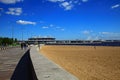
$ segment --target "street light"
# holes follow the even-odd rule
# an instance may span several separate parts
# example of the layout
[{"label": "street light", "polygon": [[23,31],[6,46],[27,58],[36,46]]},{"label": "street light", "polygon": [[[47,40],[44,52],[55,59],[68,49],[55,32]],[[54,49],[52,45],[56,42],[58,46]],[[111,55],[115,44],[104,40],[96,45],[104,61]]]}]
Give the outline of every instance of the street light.
[{"label": "street light", "polygon": [[12,25],[12,44],[14,41],[14,27]]}]

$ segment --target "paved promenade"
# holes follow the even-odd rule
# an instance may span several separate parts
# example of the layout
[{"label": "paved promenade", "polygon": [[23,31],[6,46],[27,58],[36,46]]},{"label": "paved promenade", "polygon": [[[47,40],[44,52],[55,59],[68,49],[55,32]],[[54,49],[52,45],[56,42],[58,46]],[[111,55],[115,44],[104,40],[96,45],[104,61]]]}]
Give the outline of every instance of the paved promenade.
[{"label": "paved promenade", "polygon": [[24,52],[27,50],[21,50],[21,48],[9,48],[11,49],[1,50],[0,51],[0,80],[10,80],[11,77],[19,61],[24,54]]},{"label": "paved promenade", "polygon": [[48,59],[44,56],[39,53],[39,51],[37,51],[37,47],[33,47],[29,50],[22,50],[19,48],[13,48],[4,50],[0,50],[0,80],[79,80],[76,77],[69,73],[59,66],[55,64],[55,63]]}]

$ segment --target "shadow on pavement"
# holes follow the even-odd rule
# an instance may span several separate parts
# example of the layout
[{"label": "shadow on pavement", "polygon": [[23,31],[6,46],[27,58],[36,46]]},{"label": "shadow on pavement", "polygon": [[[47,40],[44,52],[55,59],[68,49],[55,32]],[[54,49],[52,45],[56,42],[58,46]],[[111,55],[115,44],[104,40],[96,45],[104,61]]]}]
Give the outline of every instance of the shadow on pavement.
[{"label": "shadow on pavement", "polygon": [[27,51],[20,60],[17,66],[16,67],[16,68],[11,78],[11,80],[38,80],[34,70],[32,62],[30,58],[30,50],[27,50]]}]

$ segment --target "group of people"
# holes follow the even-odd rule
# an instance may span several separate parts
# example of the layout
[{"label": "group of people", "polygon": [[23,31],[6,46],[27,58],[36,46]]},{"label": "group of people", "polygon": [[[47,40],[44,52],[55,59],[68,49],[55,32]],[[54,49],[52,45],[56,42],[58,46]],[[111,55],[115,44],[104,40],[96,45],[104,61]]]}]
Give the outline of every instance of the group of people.
[{"label": "group of people", "polygon": [[21,49],[26,49],[27,48],[27,44],[25,43],[21,43]]}]

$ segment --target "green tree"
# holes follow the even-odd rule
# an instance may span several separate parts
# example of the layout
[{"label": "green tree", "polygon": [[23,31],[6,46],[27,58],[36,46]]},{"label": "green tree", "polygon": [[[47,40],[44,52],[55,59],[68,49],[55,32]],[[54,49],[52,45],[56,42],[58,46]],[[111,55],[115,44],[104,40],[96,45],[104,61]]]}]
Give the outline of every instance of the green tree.
[{"label": "green tree", "polygon": [[14,42],[17,42],[17,38],[15,38]]},{"label": "green tree", "polygon": [[17,43],[17,39],[15,38],[16,39],[6,37],[2,38],[4,37],[0,37],[0,45],[10,45],[16,43]]}]

